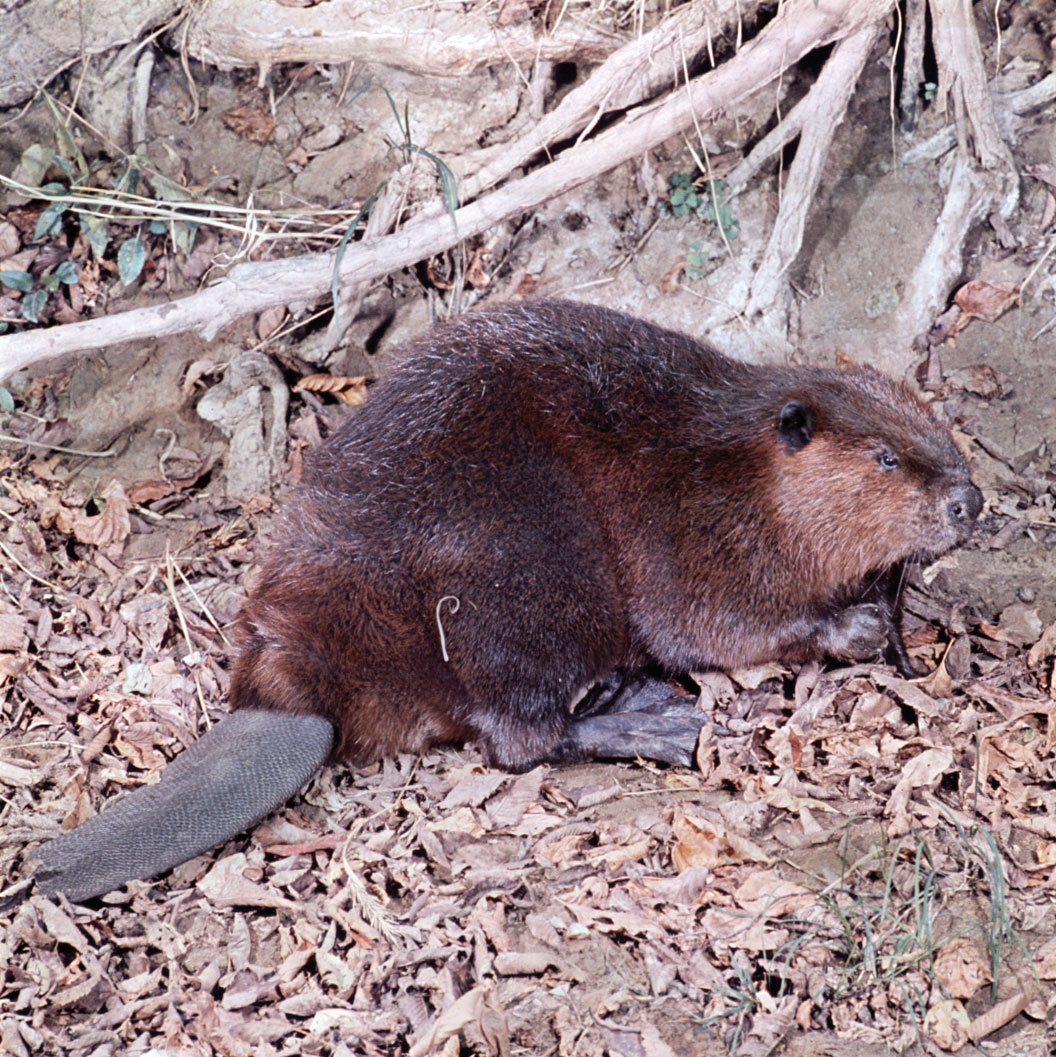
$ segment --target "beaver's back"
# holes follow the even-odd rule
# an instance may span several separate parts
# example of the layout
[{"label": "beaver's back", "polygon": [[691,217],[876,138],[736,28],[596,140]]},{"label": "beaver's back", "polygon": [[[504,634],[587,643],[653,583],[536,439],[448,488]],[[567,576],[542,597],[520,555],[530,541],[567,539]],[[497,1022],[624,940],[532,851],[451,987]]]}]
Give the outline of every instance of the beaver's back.
[{"label": "beaver's back", "polygon": [[864,588],[862,582],[908,556],[943,551],[963,538],[979,506],[963,460],[946,430],[909,390],[868,369],[763,368],[737,363],[690,339],[611,311],[563,302],[535,301],[471,314],[423,338],[313,458],[246,614],[247,643],[236,669],[235,702],[323,713],[345,732],[341,744],[356,758],[468,736],[480,737],[499,763],[544,757],[567,723],[567,706],[584,685],[615,668],[653,661],[676,672],[819,653],[817,628]]}]

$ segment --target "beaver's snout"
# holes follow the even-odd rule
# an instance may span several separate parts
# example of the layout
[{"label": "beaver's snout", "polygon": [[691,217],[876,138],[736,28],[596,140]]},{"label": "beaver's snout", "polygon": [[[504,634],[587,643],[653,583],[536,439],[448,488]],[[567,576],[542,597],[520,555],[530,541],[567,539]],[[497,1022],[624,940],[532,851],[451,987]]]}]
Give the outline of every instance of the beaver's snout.
[{"label": "beaver's snout", "polygon": [[982,509],[983,499],[981,492],[971,481],[963,481],[954,487],[948,499],[946,508],[948,517],[952,524],[959,527],[966,534]]}]

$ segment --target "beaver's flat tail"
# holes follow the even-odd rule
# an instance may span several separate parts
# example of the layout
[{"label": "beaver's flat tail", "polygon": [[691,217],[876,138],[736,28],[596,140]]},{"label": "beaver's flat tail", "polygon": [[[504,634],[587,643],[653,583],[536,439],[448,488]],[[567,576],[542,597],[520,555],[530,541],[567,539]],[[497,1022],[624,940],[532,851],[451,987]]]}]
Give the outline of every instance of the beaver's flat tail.
[{"label": "beaver's flat tail", "polygon": [[127,881],[154,876],[212,848],[256,823],[300,790],[329,757],[334,739],[333,725],[318,716],[294,716],[262,710],[241,710],[230,715],[180,755],[164,770],[159,784],[140,787],[79,827],[43,846],[38,854],[43,863],[36,875],[39,890],[48,896],[61,892],[73,901],[80,901],[109,892]]}]

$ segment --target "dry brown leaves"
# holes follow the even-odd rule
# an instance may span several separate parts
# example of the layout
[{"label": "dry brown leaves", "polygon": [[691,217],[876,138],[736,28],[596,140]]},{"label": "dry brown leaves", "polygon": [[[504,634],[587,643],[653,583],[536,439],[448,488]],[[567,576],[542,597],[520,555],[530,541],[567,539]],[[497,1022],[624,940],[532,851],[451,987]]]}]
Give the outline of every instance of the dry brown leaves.
[{"label": "dry brown leaves", "polygon": [[[471,749],[386,761],[357,775],[331,769],[251,836],[87,907],[61,906],[16,888],[0,905],[0,1047],[6,1056],[123,1051],[130,1043],[174,1054],[455,1053],[643,1054],[765,1052],[791,1034],[823,1030],[844,1040],[904,1050],[922,1036],[950,1049],[1046,1013],[1056,972],[1051,932],[1056,838],[1052,809],[1056,724],[1052,680],[1056,633],[1017,611],[950,642],[939,626],[910,627],[910,638],[938,670],[924,682],[909,682],[882,668],[803,669],[793,681],[779,669],[701,675],[701,704],[709,713],[696,771],[598,764],[509,775],[483,769]],[[28,458],[0,463],[4,595],[0,596],[0,678],[5,681],[0,773],[4,794],[3,873],[8,886],[29,874],[35,843],[83,819],[122,788],[147,780],[203,728],[202,702],[214,718],[222,712],[226,650],[213,626],[233,619],[249,558],[244,528],[192,497],[180,508],[200,529],[175,559],[194,591],[163,565],[125,560],[129,538],[166,529],[111,485],[86,501],[65,491],[53,464]],[[1028,954],[1001,931],[988,949],[995,895]]]}]

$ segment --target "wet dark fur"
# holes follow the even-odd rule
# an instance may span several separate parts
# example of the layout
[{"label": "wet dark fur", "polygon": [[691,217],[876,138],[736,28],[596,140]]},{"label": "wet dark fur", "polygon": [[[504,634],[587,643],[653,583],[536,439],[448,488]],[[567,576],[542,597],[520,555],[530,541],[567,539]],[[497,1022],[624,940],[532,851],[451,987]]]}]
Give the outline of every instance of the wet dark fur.
[{"label": "wet dark fur", "polygon": [[910,391],[873,371],[754,367],[736,363],[690,339],[610,311],[570,303],[538,301],[471,314],[426,336],[312,459],[242,617],[243,643],[233,671],[233,705],[323,714],[338,730],[335,757],[360,762],[441,742],[476,739],[491,762],[514,770],[563,755],[569,705],[594,680],[651,663],[672,672],[855,652],[863,600],[885,595],[874,584],[905,557],[942,552],[965,538],[980,501],[949,433]]}]

